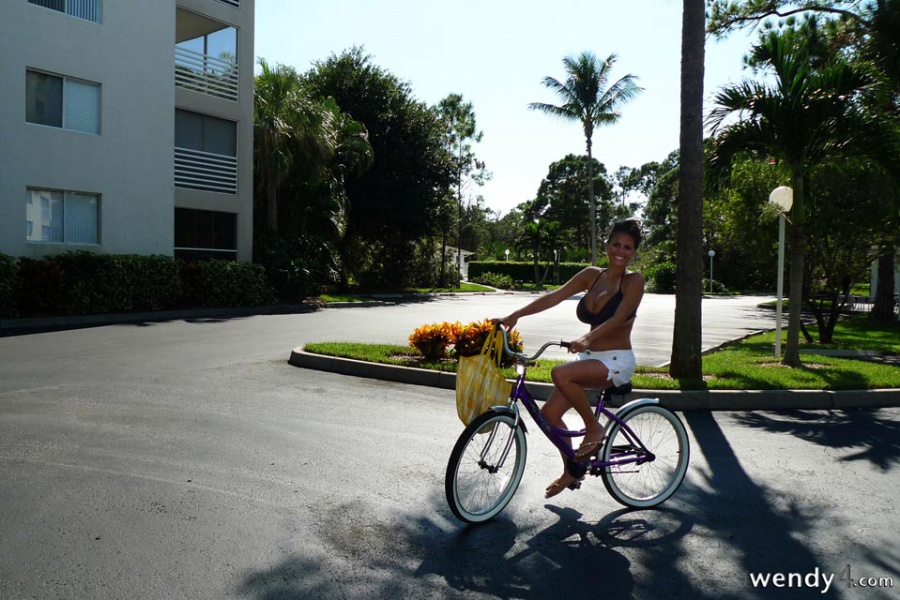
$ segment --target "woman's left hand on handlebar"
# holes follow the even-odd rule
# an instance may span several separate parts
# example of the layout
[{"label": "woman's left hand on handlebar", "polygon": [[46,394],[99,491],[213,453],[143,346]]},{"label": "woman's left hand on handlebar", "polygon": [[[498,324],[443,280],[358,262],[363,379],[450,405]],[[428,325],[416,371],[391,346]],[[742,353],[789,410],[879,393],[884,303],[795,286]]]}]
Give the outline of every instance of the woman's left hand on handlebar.
[{"label": "woman's left hand on handlebar", "polygon": [[588,343],[584,336],[583,336],[571,341],[568,348],[569,353],[578,353],[586,351],[589,347]]}]

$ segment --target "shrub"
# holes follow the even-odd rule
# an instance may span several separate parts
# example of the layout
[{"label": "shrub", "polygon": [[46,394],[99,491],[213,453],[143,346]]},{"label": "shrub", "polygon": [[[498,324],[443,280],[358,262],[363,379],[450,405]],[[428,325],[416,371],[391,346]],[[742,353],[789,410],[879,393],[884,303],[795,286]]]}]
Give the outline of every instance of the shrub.
[{"label": "shrub", "polygon": [[311,241],[301,238],[266,237],[258,242],[254,250],[254,261],[264,267],[269,284],[274,290],[280,300],[288,302],[302,301],[309,297],[320,295],[327,284],[336,282],[337,273],[328,265],[330,259],[320,247],[318,253],[313,251]]},{"label": "shrub", "polygon": [[63,272],[59,265],[50,258],[40,259],[34,259],[23,257],[19,259],[19,278],[21,287],[20,302],[21,312],[32,314],[65,314],[67,310]]},{"label": "shrub", "polygon": [[[532,283],[535,279],[534,264],[530,261],[470,261],[468,271],[470,279],[476,280],[487,273],[491,273],[508,276],[514,282],[523,282]],[[560,262],[559,267],[559,279],[564,282],[589,265],[583,263]],[[546,262],[542,261],[539,266],[542,272],[547,266]],[[550,278],[552,281],[554,267],[550,266]]]},{"label": "shrub", "polygon": [[186,263],[181,271],[184,288],[184,299],[186,303],[197,306],[220,307],[255,306],[275,302],[275,293],[267,282],[265,269],[261,265],[221,260]]},{"label": "shrub", "polygon": [[664,262],[652,266],[647,269],[645,273],[650,282],[649,289],[656,293],[672,293],[676,291],[677,272],[677,268],[675,264],[670,262]]},{"label": "shrub", "polygon": [[75,314],[125,312],[140,310],[158,310],[175,305],[181,296],[180,261],[166,256],[99,254],[80,251],[66,253],[46,258],[59,265],[63,274],[64,294],[67,312]]},{"label": "shrub", "polygon": [[515,286],[512,278],[507,275],[491,272],[487,272],[482,274],[473,280],[476,283],[502,289],[511,289]]},{"label": "shrub", "polygon": [[0,253],[0,316],[17,316],[18,312],[18,306],[21,287],[19,277],[19,272],[18,263],[15,258]]}]

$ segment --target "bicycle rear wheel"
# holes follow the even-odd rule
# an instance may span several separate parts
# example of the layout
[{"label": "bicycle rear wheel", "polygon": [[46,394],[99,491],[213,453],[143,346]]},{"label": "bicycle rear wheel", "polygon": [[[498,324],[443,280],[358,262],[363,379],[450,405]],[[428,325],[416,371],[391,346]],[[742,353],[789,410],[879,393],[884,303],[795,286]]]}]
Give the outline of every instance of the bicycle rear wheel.
[{"label": "bicycle rear wheel", "polygon": [[527,454],[527,446],[524,428],[515,426],[515,415],[511,412],[498,412],[490,411],[478,417],[468,425],[457,440],[449,459],[445,480],[445,491],[448,504],[456,518],[468,523],[480,523],[490,520],[503,510],[515,494],[523,475]]},{"label": "bicycle rear wheel", "polygon": [[[668,409],[657,405],[644,405],[636,408],[621,416],[622,421],[630,428],[652,456],[645,462],[638,462],[606,467],[601,473],[605,487],[612,497],[625,506],[636,508],[646,508],[659,505],[673,495],[683,481],[690,458],[689,442],[685,428],[680,419]],[[602,455],[603,462],[614,459],[616,454],[626,452],[643,453],[642,449],[618,422],[614,422],[609,431]]]}]

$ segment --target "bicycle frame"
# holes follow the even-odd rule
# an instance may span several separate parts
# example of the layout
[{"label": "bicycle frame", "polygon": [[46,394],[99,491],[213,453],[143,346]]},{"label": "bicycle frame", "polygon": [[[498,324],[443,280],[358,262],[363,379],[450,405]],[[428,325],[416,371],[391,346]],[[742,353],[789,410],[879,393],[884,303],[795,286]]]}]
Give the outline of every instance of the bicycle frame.
[{"label": "bicycle frame", "polygon": [[[549,422],[539,409],[535,400],[525,385],[525,376],[528,364],[539,356],[549,345],[565,345],[561,342],[545,344],[534,356],[528,357],[512,351],[508,346],[506,332],[500,328],[503,333],[505,351],[517,359],[517,379],[510,395],[510,406],[515,415],[515,424],[518,428],[521,421],[521,415],[517,405],[520,400],[544,434],[569,460],[571,465],[580,471],[581,463],[574,462],[575,451],[566,439],[585,436],[586,430],[569,430],[558,427]],[[594,412],[597,419],[602,415],[607,417],[606,429],[608,432],[611,421],[618,423],[629,443],[627,448],[617,450],[613,448],[610,453],[610,460],[605,461],[592,458],[584,470],[596,475],[604,468],[629,464],[640,464],[654,460],[655,456],[649,451],[640,439],[620,417],[604,406],[604,402],[608,402],[611,397],[612,388],[603,389]],[[620,412],[627,412],[627,408],[648,403],[659,403],[656,399],[634,400],[623,406]],[[513,438],[509,438],[500,463],[504,461]]]}]

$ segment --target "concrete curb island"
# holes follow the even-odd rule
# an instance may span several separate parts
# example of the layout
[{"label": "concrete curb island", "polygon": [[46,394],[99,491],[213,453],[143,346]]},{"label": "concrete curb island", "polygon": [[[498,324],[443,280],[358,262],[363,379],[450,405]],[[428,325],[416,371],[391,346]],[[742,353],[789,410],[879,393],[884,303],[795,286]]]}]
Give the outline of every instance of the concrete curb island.
[{"label": "concrete curb island", "polygon": [[[804,409],[827,410],[861,408],[883,408],[900,406],[900,389],[878,390],[695,390],[686,391],[670,390],[637,390],[624,397],[613,397],[623,403],[633,399],[649,397],[658,398],[662,404],[674,410],[727,410],[731,411]],[[345,375],[446,389],[455,389],[456,374],[416,368],[381,364],[309,353],[298,347],[292,351],[288,362],[293,366]],[[528,387],[535,399],[546,400],[552,388],[551,384],[529,383]]]}]

